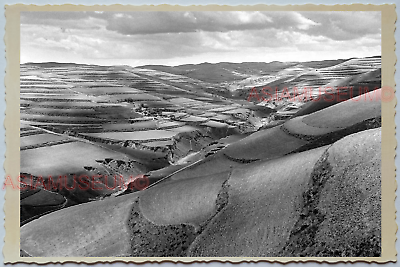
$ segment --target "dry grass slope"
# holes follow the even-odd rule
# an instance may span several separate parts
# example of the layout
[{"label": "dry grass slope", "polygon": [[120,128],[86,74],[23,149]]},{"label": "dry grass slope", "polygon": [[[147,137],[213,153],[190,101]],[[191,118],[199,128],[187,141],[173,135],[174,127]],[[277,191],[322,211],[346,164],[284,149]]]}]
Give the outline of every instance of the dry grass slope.
[{"label": "dry grass slope", "polygon": [[[27,219],[21,229],[21,253],[26,256],[109,256],[160,257],[267,256],[271,257],[292,256],[377,256],[381,255],[380,156],[381,125],[380,90],[345,101],[321,101],[306,103],[292,119],[287,117],[301,107],[270,104],[270,108],[258,106],[241,99],[249,87],[276,86],[355,86],[354,96],[362,93],[357,87],[380,85],[380,56],[372,58],[295,63],[226,63],[177,66],[112,67],[49,63],[21,65],[21,171],[29,176],[67,175],[67,186],[72,187],[72,174],[108,174],[108,186],[115,173],[126,177],[147,173],[150,183],[162,181],[143,191],[128,190],[116,197],[111,195],[120,189],[108,189],[100,183],[100,190],[54,190],[58,193],[38,189],[21,192],[21,218]],[[351,98],[350,92],[344,92],[341,99]],[[277,115],[266,118],[271,111]]]}]

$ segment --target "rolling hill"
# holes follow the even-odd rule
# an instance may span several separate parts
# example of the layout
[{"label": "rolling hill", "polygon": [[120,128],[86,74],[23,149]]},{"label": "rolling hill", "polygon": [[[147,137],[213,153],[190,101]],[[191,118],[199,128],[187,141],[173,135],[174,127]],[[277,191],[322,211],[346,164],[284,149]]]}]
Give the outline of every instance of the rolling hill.
[{"label": "rolling hill", "polygon": [[[29,63],[21,65],[20,117],[21,173],[27,184],[33,178],[33,184],[21,192],[21,249],[23,255],[38,257],[54,256],[211,257],[314,257],[368,257],[381,255],[380,197],[381,141],[381,83],[380,57],[307,62],[227,63],[169,66],[106,66],[52,63]],[[285,98],[246,101],[252,89],[258,90],[259,96],[267,96],[260,91],[266,87],[277,87],[280,96],[285,87],[289,89]],[[292,89],[297,86],[311,88],[310,95],[320,99],[300,99]],[[58,177],[65,177],[65,187],[49,186]],[[141,177],[142,188],[134,178]],[[331,89],[320,94],[320,87]],[[121,183],[115,186],[117,177]]]}]

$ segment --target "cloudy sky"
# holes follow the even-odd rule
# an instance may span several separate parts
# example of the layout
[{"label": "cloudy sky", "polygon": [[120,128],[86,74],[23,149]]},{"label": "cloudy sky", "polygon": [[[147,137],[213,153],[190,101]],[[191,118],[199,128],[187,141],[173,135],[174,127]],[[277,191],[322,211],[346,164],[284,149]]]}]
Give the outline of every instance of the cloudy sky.
[{"label": "cloudy sky", "polygon": [[302,61],[358,57],[381,55],[381,12],[234,12],[83,12],[21,12],[21,63],[30,62],[70,62],[106,65],[130,65],[135,66],[149,64],[177,65],[191,63],[212,62],[257,62],[284,61]]}]

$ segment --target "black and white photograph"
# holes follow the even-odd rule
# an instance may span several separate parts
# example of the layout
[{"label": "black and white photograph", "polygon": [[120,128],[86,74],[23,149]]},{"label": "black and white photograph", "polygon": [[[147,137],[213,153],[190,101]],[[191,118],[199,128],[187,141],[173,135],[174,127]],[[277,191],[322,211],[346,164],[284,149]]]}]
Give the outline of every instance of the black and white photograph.
[{"label": "black and white photograph", "polygon": [[20,177],[6,177],[5,186],[19,188],[20,257],[190,257],[197,259],[208,257],[294,257],[377,258],[382,257],[382,129],[382,104],[394,100],[394,89],[382,86],[382,15],[380,11],[157,11],[97,11],[20,11]]}]

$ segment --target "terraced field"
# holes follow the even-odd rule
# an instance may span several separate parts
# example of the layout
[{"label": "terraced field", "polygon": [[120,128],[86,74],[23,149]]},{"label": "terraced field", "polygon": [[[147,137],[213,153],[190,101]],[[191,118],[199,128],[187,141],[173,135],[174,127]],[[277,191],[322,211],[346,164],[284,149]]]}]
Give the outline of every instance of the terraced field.
[{"label": "terraced field", "polygon": [[[23,254],[38,257],[55,256],[214,257],[237,256],[259,257],[328,256],[365,257],[379,256],[381,252],[380,204],[381,122],[380,56],[369,58],[313,62],[229,63],[168,66],[102,66],[59,63],[30,63],[21,65],[20,139],[21,167],[21,247]],[[269,101],[246,101],[253,87],[258,90],[266,87],[308,86],[315,97],[319,86],[331,87],[332,91],[324,92],[322,97],[340,92],[341,100],[323,98],[290,101],[290,97]],[[358,87],[369,87],[368,93]]]}]

